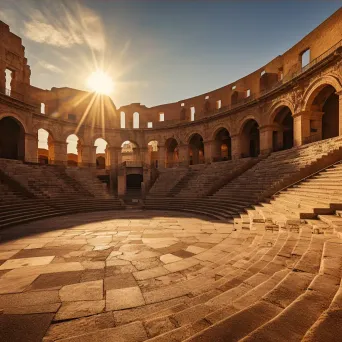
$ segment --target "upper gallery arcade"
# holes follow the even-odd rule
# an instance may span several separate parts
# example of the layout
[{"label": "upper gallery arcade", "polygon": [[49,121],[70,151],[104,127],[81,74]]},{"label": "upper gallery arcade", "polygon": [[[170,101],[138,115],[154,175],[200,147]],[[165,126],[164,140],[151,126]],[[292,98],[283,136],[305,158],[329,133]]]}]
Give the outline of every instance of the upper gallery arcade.
[{"label": "upper gallery arcade", "polygon": [[[259,155],[332,137],[342,135],[342,9],[340,9],[286,52],[250,74],[223,87],[195,97],[149,108],[139,103],[135,103],[117,108],[108,96],[95,97],[90,93],[69,88],[38,89],[30,84],[30,68],[25,57],[25,49],[20,38],[9,31],[9,26],[0,21],[0,158],[20,159],[35,162],[44,157],[50,163],[64,162],[88,165],[100,164],[104,167],[113,167],[129,156],[130,160],[140,161],[149,164],[158,162],[159,167],[210,162]],[[106,147],[104,151],[97,150],[99,139],[104,139]],[[44,130],[45,142],[38,142],[38,130]],[[69,149],[74,144],[73,152]]]}]

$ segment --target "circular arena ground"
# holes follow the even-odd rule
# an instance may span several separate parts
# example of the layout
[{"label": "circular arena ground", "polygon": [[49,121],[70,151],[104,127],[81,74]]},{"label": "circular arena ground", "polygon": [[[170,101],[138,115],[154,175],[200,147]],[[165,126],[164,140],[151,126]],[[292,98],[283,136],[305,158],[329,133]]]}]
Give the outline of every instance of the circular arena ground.
[{"label": "circular arena ground", "polygon": [[194,290],[206,284],[205,279],[218,280],[220,275],[207,274],[208,278],[200,276],[215,266],[215,262],[225,257],[234,244],[241,246],[241,237],[234,239],[233,225],[183,213],[156,211],[127,211],[120,212],[98,212],[65,216],[38,221],[6,229],[0,233],[0,322],[1,328],[0,341],[53,341],[57,340],[86,341],[80,335],[94,332],[110,330],[115,327],[129,327],[129,332],[119,332],[111,337],[102,336],[100,341],[122,341],[118,338],[123,335],[123,341],[142,341],[161,333],[165,327],[161,324],[154,324],[146,329],[138,321],[166,308],[186,303],[194,294]]}]

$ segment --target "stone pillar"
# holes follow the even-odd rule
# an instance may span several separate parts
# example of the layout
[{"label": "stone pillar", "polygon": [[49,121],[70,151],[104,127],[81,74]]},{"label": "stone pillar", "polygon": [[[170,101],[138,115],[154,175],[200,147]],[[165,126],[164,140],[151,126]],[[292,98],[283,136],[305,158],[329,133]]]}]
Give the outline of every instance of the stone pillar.
[{"label": "stone pillar", "polygon": [[273,132],[274,128],[271,124],[270,126],[266,126],[260,127],[259,131],[260,137],[260,154],[266,154],[272,152],[273,148]]},{"label": "stone pillar", "polygon": [[216,141],[214,140],[207,140],[209,141],[204,141],[204,155],[205,163],[209,163],[213,162],[214,158],[217,157],[217,150]]},{"label": "stone pillar", "polygon": [[151,160],[149,152],[147,147],[143,147],[141,148],[140,149],[140,158],[141,162],[147,164],[149,167],[151,163]]},{"label": "stone pillar", "polygon": [[166,167],[166,148],[167,147],[158,145],[158,168],[161,169]]},{"label": "stone pillar", "polygon": [[119,163],[119,159],[121,152],[121,147],[107,147],[107,154],[109,155],[110,167],[111,168],[115,168],[117,167]]},{"label": "stone pillar", "polygon": [[63,141],[54,141],[54,145],[55,159],[54,163],[57,164],[67,164],[67,143]]},{"label": "stone pillar", "polygon": [[178,146],[179,158],[179,164],[187,167],[189,164],[189,150],[188,145],[182,144]]},{"label": "stone pillar", "polygon": [[1,92],[5,93],[6,83],[6,78],[5,74],[6,64],[2,61],[0,61],[0,92]]},{"label": "stone pillar", "polygon": [[339,135],[342,135],[342,91],[338,92],[335,93],[339,96]]},{"label": "stone pillar", "polygon": [[309,142],[318,141],[322,139],[322,118],[323,112],[304,111],[293,114],[294,122],[294,146],[299,146]]},{"label": "stone pillar", "polygon": [[82,165],[87,166],[91,166],[95,167],[96,165],[96,146],[86,145],[82,145]]},{"label": "stone pillar", "polygon": [[241,136],[238,134],[231,136],[231,152],[232,158],[233,160],[240,159],[241,157]]},{"label": "stone pillar", "polygon": [[118,190],[118,196],[124,196],[126,193],[126,167],[124,166],[118,168],[117,184]]},{"label": "stone pillar", "polygon": [[25,157],[25,161],[29,162],[33,162],[37,163],[38,161],[38,138],[37,134],[33,134],[25,133],[25,151],[20,151],[19,149],[18,153],[19,159],[23,159],[23,157]]}]

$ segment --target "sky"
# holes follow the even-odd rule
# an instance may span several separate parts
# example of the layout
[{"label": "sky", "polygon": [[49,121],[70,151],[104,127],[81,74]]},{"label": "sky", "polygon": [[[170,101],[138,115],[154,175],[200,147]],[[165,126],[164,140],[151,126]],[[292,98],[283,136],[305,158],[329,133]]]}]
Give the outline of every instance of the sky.
[{"label": "sky", "polygon": [[94,70],[101,69],[113,79],[116,88],[110,95],[117,107],[132,103],[140,103],[149,107],[192,97],[226,85],[252,72],[287,50],[342,6],[340,1],[303,1],[268,1],[172,0],[131,0],[0,0],[0,19],[10,25],[11,31],[22,37],[31,71],[31,84],[44,89],[55,87],[68,87],[87,90],[87,79]]}]

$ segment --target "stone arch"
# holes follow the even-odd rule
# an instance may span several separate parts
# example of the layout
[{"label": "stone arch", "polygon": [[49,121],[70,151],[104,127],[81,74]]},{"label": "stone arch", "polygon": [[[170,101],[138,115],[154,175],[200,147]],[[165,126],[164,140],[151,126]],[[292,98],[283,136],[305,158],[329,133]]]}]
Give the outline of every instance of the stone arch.
[{"label": "stone arch", "polygon": [[286,99],[280,99],[282,100],[278,101],[273,104],[272,105],[267,112],[266,116],[267,120],[265,124],[266,125],[272,125],[279,110],[280,110],[285,107],[288,107],[292,114],[292,116],[295,112],[295,108],[293,104],[290,100]]},{"label": "stone arch", "polygon": [[123,141],[120,146],[121,146],[121,162],[130,161],[135,161],[140,160],[139,146],[137,142],[135,140],[129,139],[124,141]]},{"label": "stone arch", "polygon": [[241,134],[245,126],[248,121],[253,120],[257,123],[260,128],[261,124],[257,118],[253,115],[248,115],[242,119],[237,127],[237,134]]},{"label": "stone arch", "polygon": [[188,142],[189,160],[189,164],[191,165],[200,164],[204,163],[204,146],[203,137],[202,135],[198,133],[193,133],[189,138]]},{"label": "stone arch", "polygon": [[283,150],[292,148],[294,144],[294,126],[293,113],[289,107],[285,105],[281,105],[283,106],[278,106],[272,115],[273,119],[271,127],[273,127],[272,136],[272,150],[275,151]]},{"label": "stone arch", "polygon": [[25,121],[25,118],[24,118],[20,115],[14,112],[10,111],[5,111],[7,112],[0,113],[0,120],[6,117],[11,117],[15,119],[20,123],[23,128],[26,134],[31,132],[31,129],[30,129]]},{"label": "stone arch", "polygon": [[20,120],[15,117],[11,115],[4,115],[0,117],[0,158],[12,159],[23,160],[25,159],[25,127]]},{"label": "stone arch", "polygon": [[40,127],[37,131],[37,142],[38,146],[37,151],[38,162],[42,164],[54,164],[55,162],[55,147],[54,140],[55,142],[54,136],[50,129],[44,127]]},{"label": "stone arch", "polygon": [[78,135],[74,133],[68,135],[65,141],[67,142],[67,164],[70,166],[78,166],[82,161],[82,143]]},{"label": "stone arch", "polygon": [[302,101],[303,105],[302,107],[304,111],[309,111],[315,98],[318,94],[325,86],[329,85],[336,89],[334,91],[338,92],[342,91],[342,82],[336,77],[331,75],[327,75],[318,79],[311,84],[309,86],[304,93]]},{"label": "stone arch", "polygon": [[242,124],[240,128],[240,141],[241,157],[257,157],[260,152],[260,135],[259,128],[260,126],[258,122],[255,118],[251,116],[251,117],[245,119]]},{"label": "stone arch", "polygon": [[213,147],[212,155],[213,161],[231,160],[232,156],[232,149],[230,132],[226,127],[222,126],[215,130],[212,141]]},{"label": "stone arch", "polygon": [[171,137],[165,140],[165,159],[166,167],[172,167],[177,165],[179,161],[179,143],[176,139],[175,137]]},{"label": "stone arch", "polygon": [[96,159],[95,157],[96,163],[96,167],[99,169],[105,169],[107,165],[110,165],[108,150],[109,149],[107,149],[109,145],[108,141],[101,136],[95,139],[93,144],[96,148],[95,153]]},{"label": "stone arch", "polygon": [[155,139],[149,139],[147,144],[148,148],[148,152],[147,150],[148,156],[148,161],[150,165],[155,167],[158,168],[159,160],[159,141]]}]

